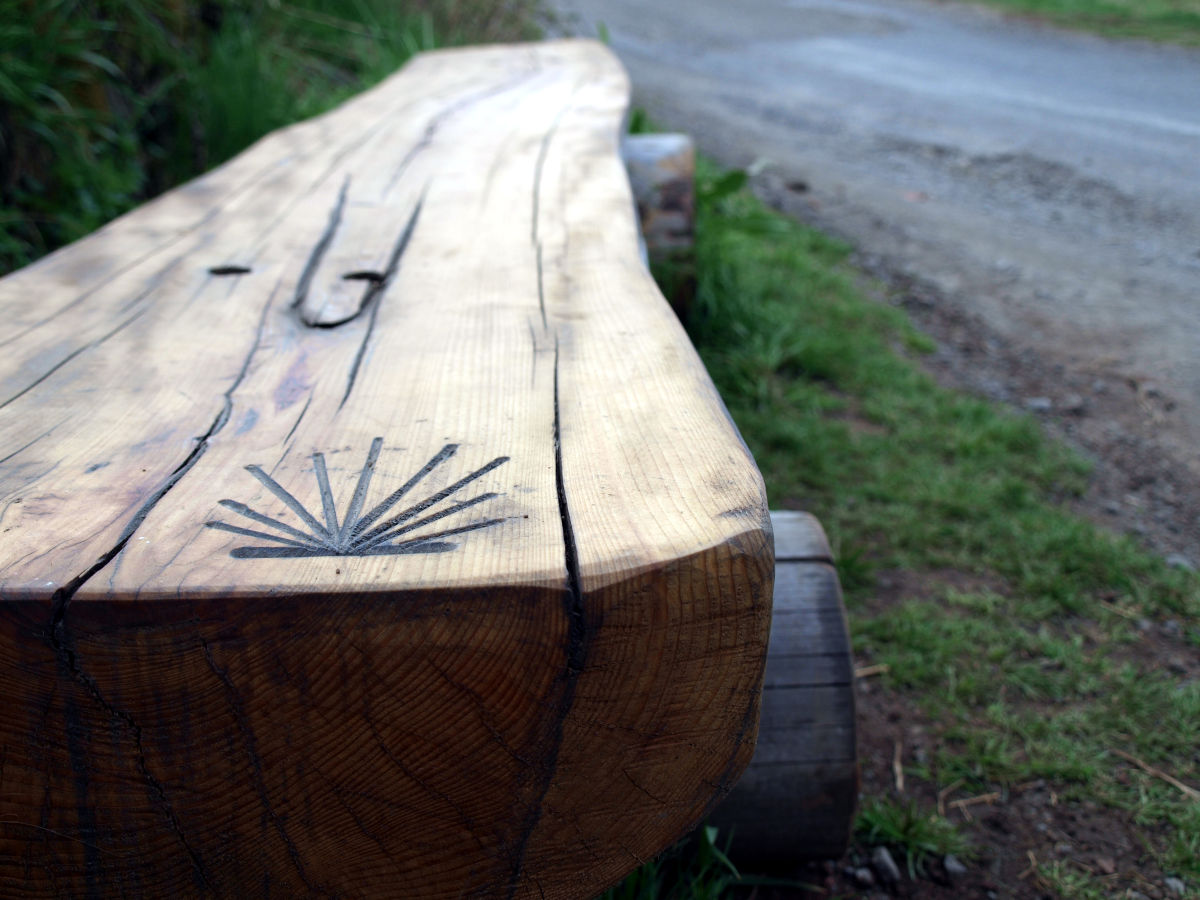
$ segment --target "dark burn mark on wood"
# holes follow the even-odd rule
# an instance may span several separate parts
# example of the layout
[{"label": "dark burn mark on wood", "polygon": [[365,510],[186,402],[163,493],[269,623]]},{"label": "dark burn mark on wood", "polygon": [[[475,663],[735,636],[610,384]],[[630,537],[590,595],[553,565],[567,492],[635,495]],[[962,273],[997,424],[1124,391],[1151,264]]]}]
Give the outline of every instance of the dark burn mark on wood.
[{"label": "dark burn mark on wood", "polygon": [[224,276],[248,274],[253,271],[250,267],[239,265],[221,265],[210,267],[208,271],[211,275],[218,276]]},{"label": "dark burn mark on wood", "polygon": [[322,521],[260,467],[252,464],[245,468],[307,526],[307,532],[259,512],[242,503],[227,499],[220,500],[220,506],[274,531],[268,532],[219,521],[205,522],[208,527],[270,543],[266,545],[236,547],[230,554],[238,559],[397,555],[448,552],[458,545],[443,539],[503,523],[503,518],[486,519],[396,540],[500,495],[490,491],[425,515],[421,515],[509,460],[507,456],[499,457],[378,525],[373,525],[431,472],[454,455],[459,445],[447,444],[408,481],[365,514],[360,516],[382,447],[383,437],[374,438],[348,506],[340,523],[323,453],[313,452],[314,474],[321,502]]},{"label": "dark burn mark on wood", "polygon": [[361,270],[347,273],[342,276],[343,280],[351,281],[358,280],[379,283],[385,280],[385,274],[381,272],[370,270]]}]

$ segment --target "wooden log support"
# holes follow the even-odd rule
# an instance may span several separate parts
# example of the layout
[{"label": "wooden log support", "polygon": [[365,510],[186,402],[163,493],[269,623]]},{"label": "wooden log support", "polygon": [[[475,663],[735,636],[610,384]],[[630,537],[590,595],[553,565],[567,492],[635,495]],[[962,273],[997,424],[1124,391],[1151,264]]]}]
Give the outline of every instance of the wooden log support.
[{"label": "wooden log support", "polygon": [[770,614],[774,556],[762,481],[689,342],[638,258],[633,204],[617,146],[629,85],[613,55],[594,42],[429,53],[333,113],[270,135],[238,158],[0,283],[0,704],[0,896],[184,896],[589,897],[671,843],[729,790],[753,754]]},{"label": "wooden log support", "polygon": [[731,853],[740,864],[759,870],[786,870],[802,860],[839,858],[848,846],[859,789],[852,662],[846,619],[830,546],[816,517],[800,511],[772,511],[776,545],[776,572],[773,621],[768,654],[758,744],[753,760],[730,796],[715,811],[711,821],[732,837]]},{"label": "wooden log support", "polygon": [[627,135],[622,142],[622,154],[629,174],[648,260],[668,259],[677,254],[691,252],[694,241],[694,201],[695,151],[691,136],[676,133]]},{"label": "wooden log support", "polygon": [[686,134],[655,134],[627,135],[622,142],[622,152],[636,203],[640,232],[640,247],[644,262],[653,268],[671,306],[681,321],[686,322],[696,289],[694,245],[695,217],[695,151],[692,139]]}]

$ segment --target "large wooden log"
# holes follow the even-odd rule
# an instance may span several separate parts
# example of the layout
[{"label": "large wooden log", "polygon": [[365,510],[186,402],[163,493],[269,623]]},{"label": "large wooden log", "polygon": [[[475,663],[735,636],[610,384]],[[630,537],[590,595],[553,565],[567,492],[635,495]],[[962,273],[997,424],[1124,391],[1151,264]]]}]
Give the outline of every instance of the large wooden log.
[{"label": "large wooden log", "polygon": [[0,282],[0,703],[0,894],[7,896],[589,896],[678,838],[728,790],[753,754],[770,611],[773,548],[761,479],[692,348],[638,258],[633,206],[617,146],[629,86],[613,55],[593,42],[431,53],[334,113],[272,135],[229,164]]}]

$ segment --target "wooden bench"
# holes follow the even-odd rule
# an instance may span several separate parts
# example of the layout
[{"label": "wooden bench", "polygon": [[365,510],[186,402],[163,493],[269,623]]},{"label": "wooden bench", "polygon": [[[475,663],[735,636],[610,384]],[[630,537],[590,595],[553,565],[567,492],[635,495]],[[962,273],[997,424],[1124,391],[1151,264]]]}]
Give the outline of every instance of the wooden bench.
[{"label": "wooden bench", "polygon": [[728,793],[753,755],[771,613],[773,542],[761,479],[686,337],[639,260],[631,197],[616,147],[629,86],[614,56],[591,42],[430,53],[333,113],[270,135],[239,158],[0,282],[5,326],[0,395],[0,895],[589,897],[679,838]]}]

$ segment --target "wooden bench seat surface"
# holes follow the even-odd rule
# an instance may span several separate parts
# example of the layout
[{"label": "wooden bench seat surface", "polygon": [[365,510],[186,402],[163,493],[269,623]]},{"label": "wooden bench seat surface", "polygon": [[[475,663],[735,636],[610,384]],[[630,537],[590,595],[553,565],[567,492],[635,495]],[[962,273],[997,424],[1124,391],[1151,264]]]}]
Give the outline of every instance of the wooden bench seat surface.
[{"label": "wooden bench seat surface", "polygon": [[761,479],[687,339],[639,260],[633,206],[617,147],[629,86],[616,58],[595,42],[554,43],[430,53],[330,114],[272,134],[231,162],[0,282],[0,686],[4,789],[0,794],[0,894],[18,884],[80,894],[144,893],[584,896],[612,881],[694,824],[751,757],[770,611],[773,546]]}]

